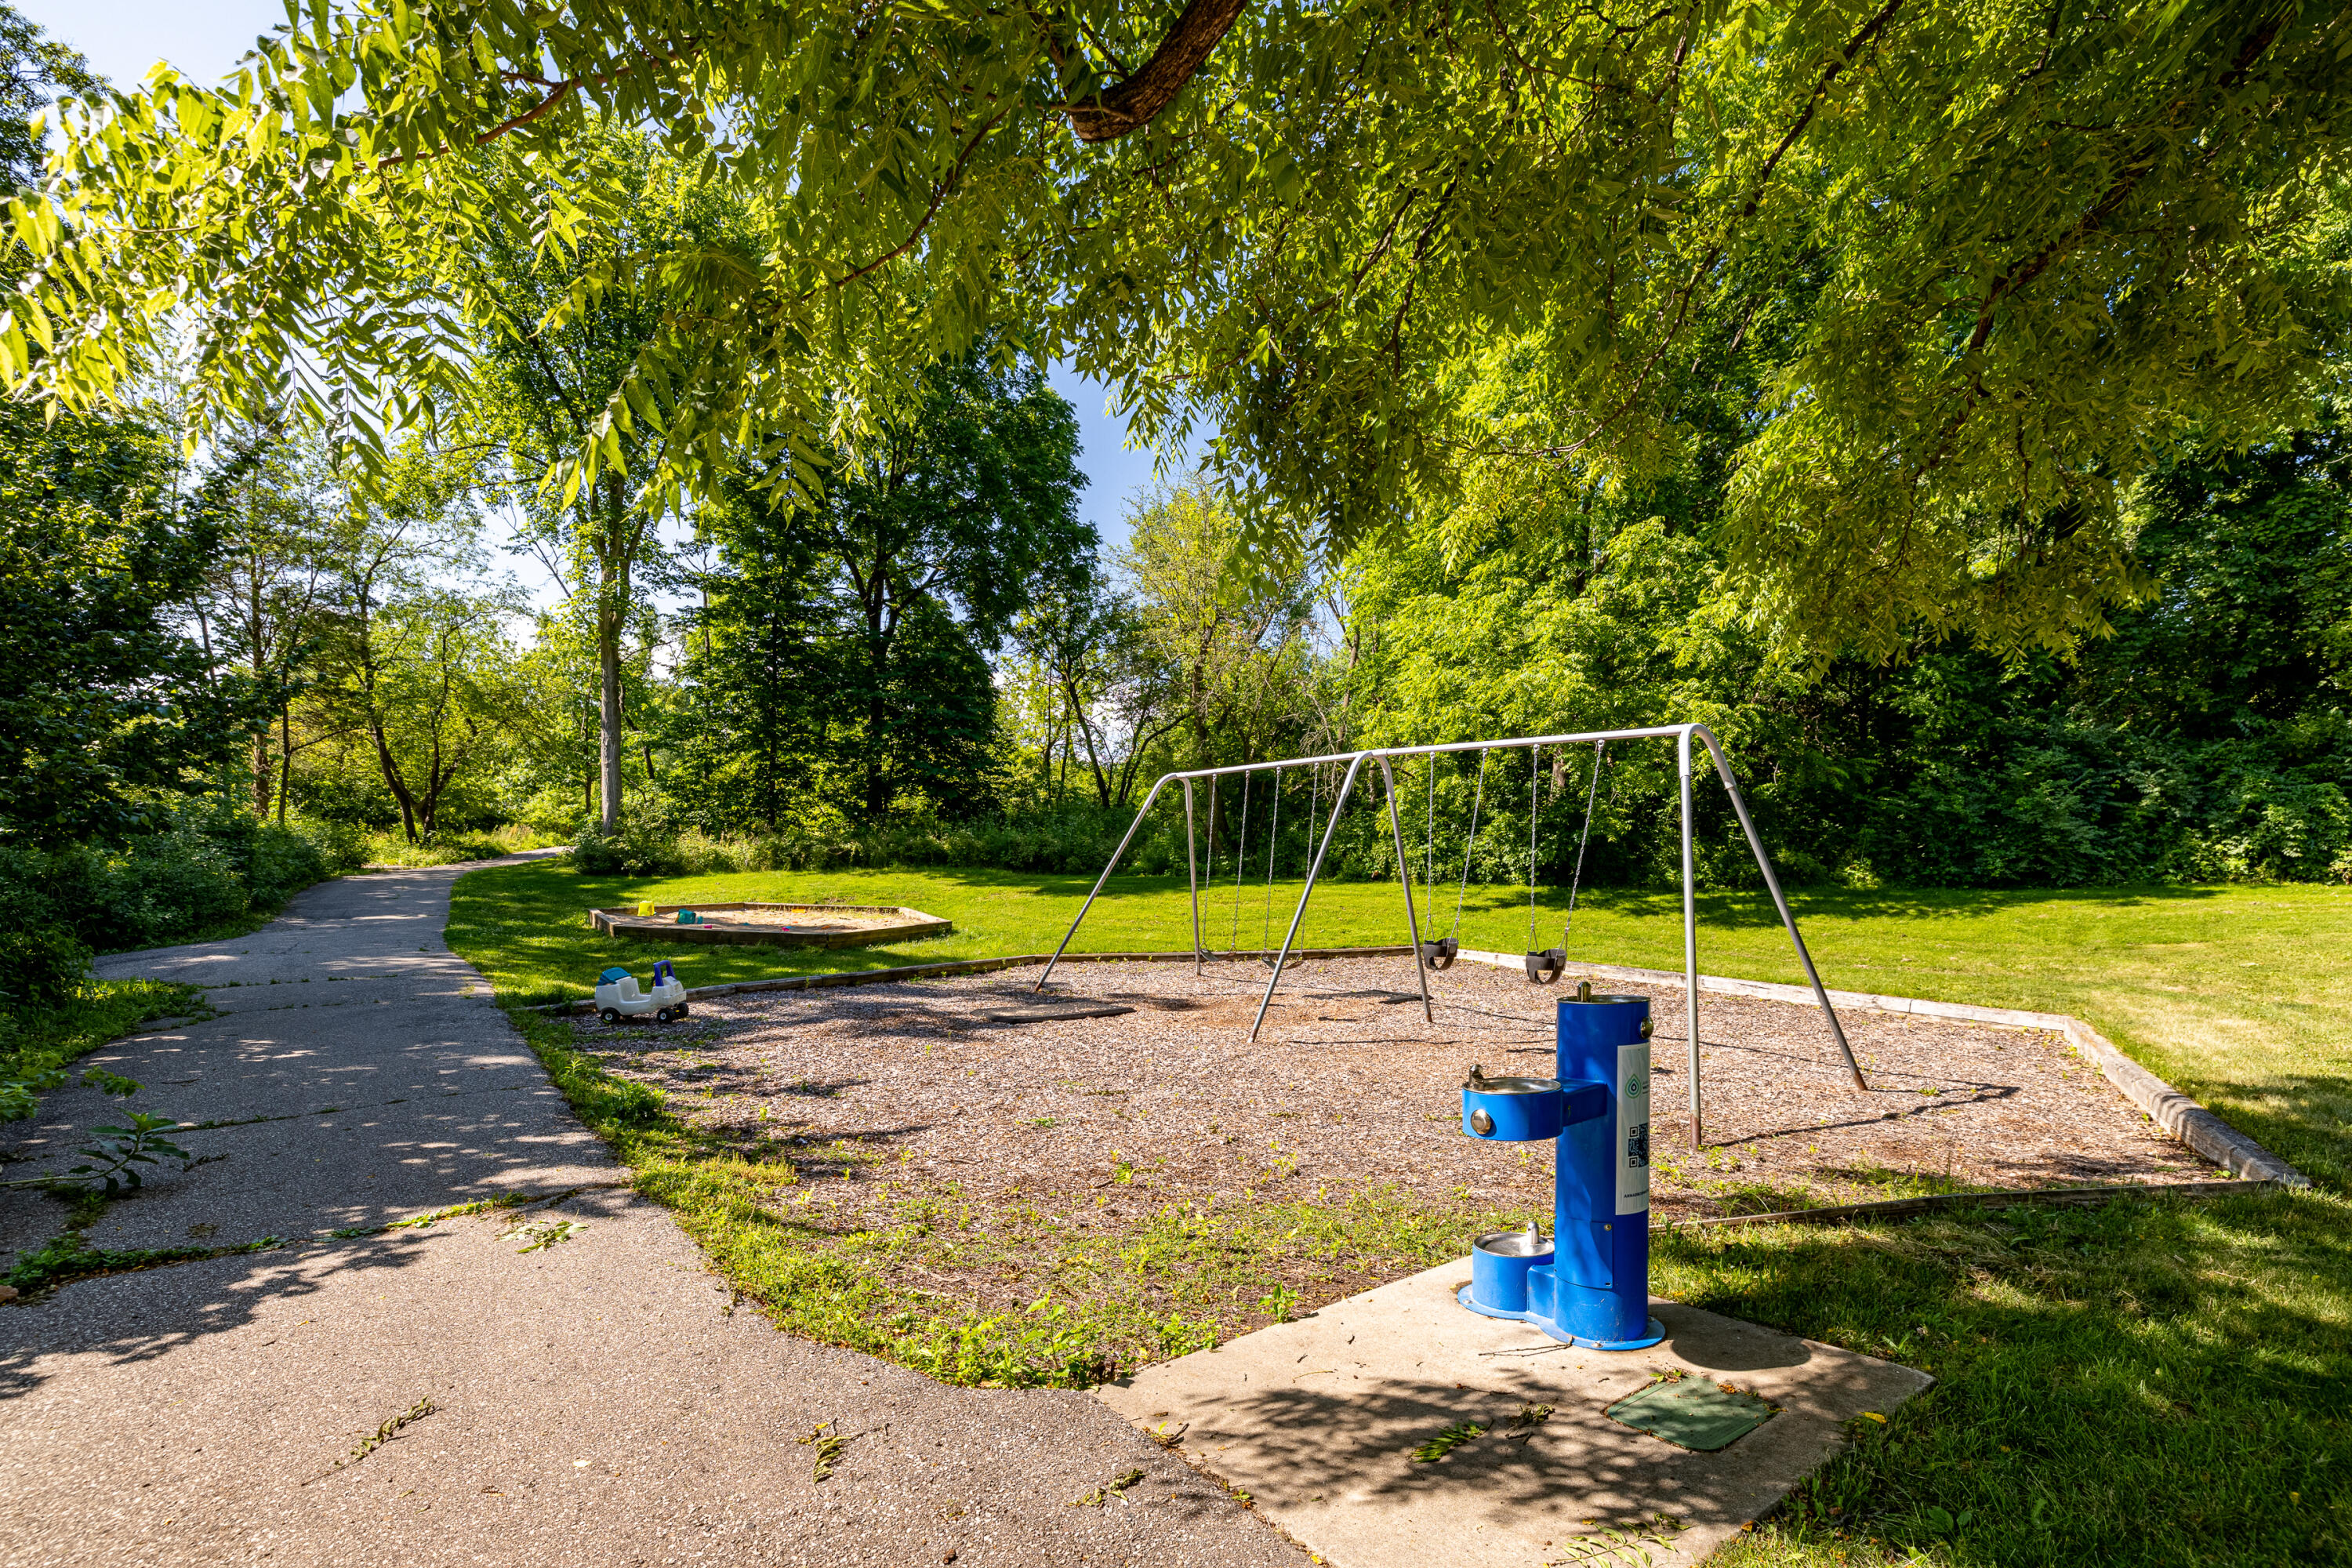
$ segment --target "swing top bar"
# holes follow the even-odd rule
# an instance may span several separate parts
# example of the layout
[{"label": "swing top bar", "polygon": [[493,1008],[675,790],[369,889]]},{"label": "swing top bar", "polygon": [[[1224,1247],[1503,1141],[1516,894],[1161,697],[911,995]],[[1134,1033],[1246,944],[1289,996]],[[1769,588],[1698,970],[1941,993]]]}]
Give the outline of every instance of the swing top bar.
[{"label": "swing top bar", "polygon": [[1366,760],[1400,758],[1443,753],[1577,744],[1599,741],[1698,736],[1720,757],[1720,747],[1703,723],[1676,725],[1423,745],[1379,748],[1171,773],[1162,775],[1153,787],[1153,794],[1169,783],[1207,779],[1261,771],[1328,763],[1356,763]]}]

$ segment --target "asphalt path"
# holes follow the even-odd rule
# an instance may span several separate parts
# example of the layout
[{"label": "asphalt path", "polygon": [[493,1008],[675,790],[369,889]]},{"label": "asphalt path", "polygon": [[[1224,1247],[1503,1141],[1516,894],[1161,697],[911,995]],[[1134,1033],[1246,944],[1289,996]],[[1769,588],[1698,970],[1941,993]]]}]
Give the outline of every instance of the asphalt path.
[{"label": "asphalt path", "polygon": [[[449,890],[463,867],[365,874],[310,889],[269,926],[244,939],[107,957],[99,971],[204,984],[219,1016],[121,1041],[88,1059],[146,1086],[131,1104],[199,1126],[179,1139],[197,1162],[110,1205],[85,1237],[105,1249],[225,1247],[278,1237],[265,1249],[83,1280],[0,1308],[0,1563],[660,1564],[1301,1564],[1306,1555],[1201,1476],[1080,1393],[955,1389],[874,1359],[783,1335],[732,1296],[664,1211],[634,1194],[603,1142],[581,1126],[489,997],[488,983],[444,945]],[[36,1121],[5,1129],[11,1178],[64,1167],[90,1127],[119,1118],[122,1106],[79,1086],[49,1096]],[[68,1211],[54,1197],[0,1191],[0,1260],[57,1236]],[[385,1230],[374,1227],[503,1194],[521,1205]],[[1076,1501],[1131,1468],[1145,1479],[1097,1506]],[[845,1439],[820,1479],[815,1436]]]}]

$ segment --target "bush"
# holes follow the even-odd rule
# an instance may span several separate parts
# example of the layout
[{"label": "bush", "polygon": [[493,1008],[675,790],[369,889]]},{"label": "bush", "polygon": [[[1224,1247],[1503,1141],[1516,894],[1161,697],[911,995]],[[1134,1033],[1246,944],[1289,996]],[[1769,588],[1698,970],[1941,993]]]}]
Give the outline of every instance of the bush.
[{"label": "bush", "polygon": [[409,868],[437,867],[499,858],[525,850],[566,842],[521,824],[510,824],[488,832],[440,833],[420,844],[411,844],[397,831],[362,836],[360,863]]},{"label": "bush", "polygon": [[262,824],[224,802],[198,802],[177,811],[166,830],[136,838],[119,852],[78,846],[49,852],[24,849],[0,854],[0,914],[9,927],[54,923],[89,949],[119,951],[197,940],[259,913],[272,912],[297,891],[360,863],[357,842],[350,831],[313,823]]},{"label": "bush", "polygon": [[52,922],[22,924],[12,921],[7,929],[0,930],[0,1006],[9,1010],[58,1007],[70,998],[89,975],[91,951],[65,926]]},{"label": "bush", "polygon": [[273,825],[262,827],[253,837],[247,887],[248,904],[253,907],[274,910],[292,895],[336,873],[319,844],[309,836]]},{"label": "bush", "polygon": [[[695,827],[673,832],[654,814],[629,820],[612,837],[588,826],[576,837],[572,865],[584,875],[633,877],[839,869],[853,867],[979,867],[1076,875],[1096,872],[1117,847],[1132,814],[1087,811],[1059,816],[994,816],[951,822],[926,813],[861,826],[834,816],[757,833],[713,834]],[[1181,822],[1172,839],[1163,828],[1140,836],[1121,865],[1128,871],[1163,875],[1181,861]]]},{"label": "bush", "polygon": [[369,862],[371,847],[369,830],[354,823],[296,817],[289,829],[312,846],[327,868],[324,875],[338,876],[358,869]]},{"label": "bush", "polygon": [[572,856],[573,868],[584,875],[641,877],[677,875],[688,869],[676,839],[653,824],[630,820],[609,834],[595,823],[583,827],[575,837]]}]

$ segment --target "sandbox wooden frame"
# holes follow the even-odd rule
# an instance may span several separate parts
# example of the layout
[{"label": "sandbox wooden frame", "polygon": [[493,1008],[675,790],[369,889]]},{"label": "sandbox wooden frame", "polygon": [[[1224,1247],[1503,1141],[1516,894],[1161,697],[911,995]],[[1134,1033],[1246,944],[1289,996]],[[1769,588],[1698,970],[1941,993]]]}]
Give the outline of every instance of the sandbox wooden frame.
[{"label": "sandbox wooden frame", "polygon": [[[652,915],[640,915],[635,909],[590,910],[592,923],[600,934],[667,944],[755,945],[829,949],[888,943],[951,934],[952,922],[908,907],[737,901],[656,906]],[[772,910],[778,913],[843,914],[897,917],[894,922],[854,931],[832,932],[793,931],[786,929],[676,923],[675,916],[682,910],[723,913]]]}]

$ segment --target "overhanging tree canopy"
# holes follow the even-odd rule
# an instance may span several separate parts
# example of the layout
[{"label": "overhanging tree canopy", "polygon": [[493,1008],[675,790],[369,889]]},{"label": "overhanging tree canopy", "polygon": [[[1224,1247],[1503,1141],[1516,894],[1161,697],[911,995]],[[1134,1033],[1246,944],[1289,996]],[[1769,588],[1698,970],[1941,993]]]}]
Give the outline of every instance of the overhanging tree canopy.
[{"label": "overhanging tree canopy", "polygon": [[2329,0],[1846,0],[1825,4],[1362,1],[1016,8],[947,0],[875,5],[823,0],[295,1],[295,16],[218,92],[163,78],[67,130],[47,199],[14,213],[43,268],[0,330],[0,368],[22,389],[84,405],[110,393],[177,310],[196,315],[203,411],[248,410],[284,399],[373,433],[447,400],[461,328],[440,287],[490,199],[471,150],[500,141],[545,169],[545,241],[562,246],[597,222],[601,193],[567,163],[592,118],[655,128],[673,155],[757,211],[762,257],[686,247],[611,259],[611,277],[655,268],[672,308],[570,470],[576,484],[632,445],[630,480],[656,502],[709,488],[754,431],[811,488],[824,420],[887,395],[906,364],[960,351],[993,321],[1025,321],[1031,348],[1115,379],[1145,437],[1204,417],[1219,460],[1258,488],[1257,549],[1339,551],[1505,468],[1640,480],[1687,460],[1694,399],[1736,396],[1736,477],[1720,525],[1758,618],[1815,644],[1886,647],[1916,622],[2063,647],[2133,588],[2117,489],[2171,443],[2267,435],[2329,376],[2347,311],[2342,154],[2352,122],[2352,19]]}]

